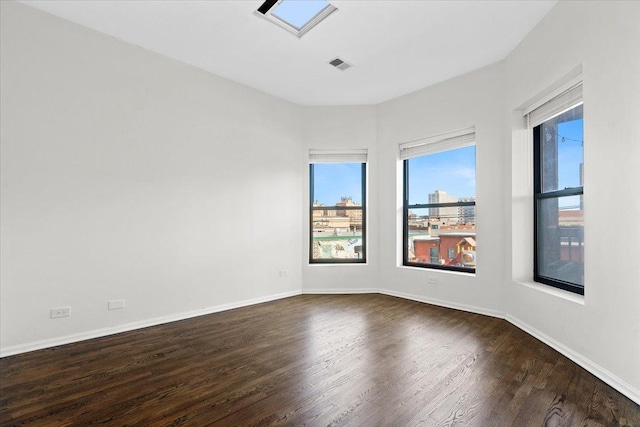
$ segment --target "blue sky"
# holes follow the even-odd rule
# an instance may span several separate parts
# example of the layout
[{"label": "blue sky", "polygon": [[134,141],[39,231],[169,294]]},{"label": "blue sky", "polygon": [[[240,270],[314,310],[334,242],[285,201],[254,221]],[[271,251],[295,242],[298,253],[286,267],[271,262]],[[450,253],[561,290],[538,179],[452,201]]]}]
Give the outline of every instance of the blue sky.
[{"label": "blue sky", "polygon": [[[580,186],[580,165],[583,161],[583,118],[559,123],[557,127],[558,155],[558,182],[557,189],[561,189]],[[571,210],[578,209],[580,205],[580,196],[571,196],[559,198],[559,208],[566,210]]]},{"label": "blue sky", "polygon": [[580,186],[579,164],[583,162],[583,119],[579,119],[561,123],[559,123],[557,128],[558,150],[558,188],[561,189],[568,187],[573,187]]},{"label": "blue sky", "polygon": [[334,205],[341,200],[342,196],[351,196],[353,201],[360,204],[362,203],[361,190],[361,163],[319,163],[314,165],[314,200],[325,205]]},{"label": "blue sky", "polygon": [[312,18],[327,6],[328,2],[325,0],[307,0],[303,1],[297,0],[285,0],[276,7],[272,13],[287,22],[293,25],[299,29],[307,23]]},{"label": "blue sky", "polygon": [[475,179],[476,171],[475,158],[476,146],[471,146],[409,159],[409,204],[428,203],[428,195],[439,189],[459,198],[464,197],[470,197],[476,195]]}]

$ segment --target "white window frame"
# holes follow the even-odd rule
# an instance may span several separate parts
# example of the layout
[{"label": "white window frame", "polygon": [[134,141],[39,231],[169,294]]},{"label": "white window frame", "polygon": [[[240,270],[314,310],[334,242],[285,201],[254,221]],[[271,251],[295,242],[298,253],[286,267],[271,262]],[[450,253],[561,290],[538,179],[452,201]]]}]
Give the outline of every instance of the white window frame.
[{"label": "white window frame", "polygon": [[283,0],[272,1],[268,0],[262,4],[258,10],[254,11],[254,15],[264,19],[293,34],[297,37],[300,38],[338,9],[329,3],[329,4],[300,28],[296,27],[273,14],[274,11]]}]

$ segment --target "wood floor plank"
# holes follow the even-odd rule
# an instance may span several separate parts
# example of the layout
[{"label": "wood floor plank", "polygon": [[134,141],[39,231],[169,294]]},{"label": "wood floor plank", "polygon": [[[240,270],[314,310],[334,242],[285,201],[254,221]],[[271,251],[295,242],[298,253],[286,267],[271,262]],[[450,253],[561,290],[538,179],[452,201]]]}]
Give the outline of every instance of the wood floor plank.
[{"label": "wood floor plank", "polygon": [[179,426],[496,426],[640,426],[640,407],[562,355],[503,320],[382,295],[366,295],[304,295],[96,339],[0,359],[0,425],[63,426],[108,425]]}]

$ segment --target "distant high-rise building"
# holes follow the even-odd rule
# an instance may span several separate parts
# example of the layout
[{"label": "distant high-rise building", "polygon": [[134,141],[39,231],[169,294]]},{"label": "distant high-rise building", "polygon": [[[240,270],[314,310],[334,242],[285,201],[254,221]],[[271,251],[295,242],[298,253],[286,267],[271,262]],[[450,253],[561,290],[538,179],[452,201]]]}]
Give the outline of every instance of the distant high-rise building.
[{"label": "distant high-rise building", "polygon": [[[458,209],[457,205],[452,207],[443,207],[429,208],[429,215],[432,217],[439,217],[441,223],[452,224],[458,223]],[[454,203],[458,202],[458,198],[456,196],[447,194],[445,191],[437,190],[435,192],[428,195],[429,204],[450,203]]]},{"label": "distant high-rise building", "polygon": [[[458,213],[459,223],[464,224],[475,224],[475,206],[459,206],[458,209]],[[465,198],[461,198],[457,201],[462,202],[475,202],[476,198],[475,196]]]}]

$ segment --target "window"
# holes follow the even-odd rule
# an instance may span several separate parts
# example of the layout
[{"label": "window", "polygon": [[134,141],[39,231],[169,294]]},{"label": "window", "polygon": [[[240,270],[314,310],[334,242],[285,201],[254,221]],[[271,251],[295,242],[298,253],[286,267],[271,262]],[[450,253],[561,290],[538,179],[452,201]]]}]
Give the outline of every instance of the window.
[{"label": "window", "polygon": [[323,20],[337,9],[325,0],[266,0],[254,14],[262,17],[301,38],[307,32]]},{"label": "window", "polygon": [[400,145],[400,156],[403,161],[404,178],[403,183],[403,265],[469,272],[475,272],[476,266],[475,130],[473,128]]},{"label": "window", "polygon": [[[582,85],[580,83],[540,107],[544,112],[534,110],[528,115],[533,131],[534,165],[534,280],[538,282],[580,294],[584,294],[584,225],[583,180],[584,163]],[[547,104],[557,104],[556,109]]]},{"label": "window", "polygon": [[366,165],[367,155],[366,150],[310,150],[310,238],[309,263],[366,263]]}]

